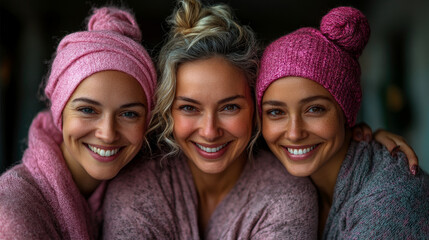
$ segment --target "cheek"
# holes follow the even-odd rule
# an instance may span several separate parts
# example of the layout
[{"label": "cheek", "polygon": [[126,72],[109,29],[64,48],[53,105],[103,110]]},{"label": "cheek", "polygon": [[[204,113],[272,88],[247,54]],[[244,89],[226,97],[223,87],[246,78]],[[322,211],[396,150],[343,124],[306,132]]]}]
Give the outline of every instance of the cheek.
[{"label": "cheek", "polygon": [[232,118],[225,119],[223,125],[227,128],[229,132],[238,137],[242,137],[247,139],[245,140],[249,140],[252,134],[253,128],[253,120],[251,115],[249,114],[242,114],[242,115]]},{"label": "cheek", "polygon": [[314,130],[313,132],[319,137],[325,140],[324,148],[322,148],[320,161],[325,162],[332,158],[341,148],[343,146],[345,138],[345,128],[339,119],[331,119],[331,121],[325,121],[318,125],[314,124],[312,126]]},{"label": "cheek", "polygon": [[71,137],[76,139],[84,136],[91,132],[92,127],[91,123],[83,121],[77,118],[64,118],[63,123],[63,136],[65,140]]},{"label": "cheek", "polygon": [[264,119],[262,121],[262,133],[264,138],[268,144],[272,144],[276,141],[275,140],[279,138],[284,130],[285,130],[279,122],[275,122],[277,123]]},{"label": "cheek", "polygon": [[197,125],[197,122],[193,118],[187,117],[180,115],[176,115],[174,114],[172,115],[174,124],[173,127],[173,133],[174,137],[178,140],[182,138],[186,138],[193,133],[193,132]]},{"label": "cheek", "polygon": [[134,124],[130,126],[127,126],[123,127],[123,134],[128,140],[129,141],[134,144],[141,144],[143,141],[146,132],[145,121],[141,122],[143,123]]},{"label": "cheek", "polygon": [[340,117],[335,114],[331,114],[331,115],[318,121],[313,121],[309,124],[307,125],[312,128],[314,132],[318,132],[318,136],[319,135],[326,139],[334,139],[339,137],[343,137],[344,133],[344,129],[345,129],[343,120],[342,122],[340,118]]}]

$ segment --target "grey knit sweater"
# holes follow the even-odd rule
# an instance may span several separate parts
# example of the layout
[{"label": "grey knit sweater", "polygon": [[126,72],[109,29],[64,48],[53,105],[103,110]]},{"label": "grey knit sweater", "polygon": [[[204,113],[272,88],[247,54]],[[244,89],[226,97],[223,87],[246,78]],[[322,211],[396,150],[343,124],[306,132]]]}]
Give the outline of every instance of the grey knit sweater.
[{"label": "grey knit sweater", "polygon": [[334,192],[333,203],[325,226],[324,239],[429,239],[429,176],[420,169],[419,174],[412,176],[409,172],[405,154],[399,153],[397,157],[392,157],[385,147],[374,141],[370,143],[364,142],[352,142],[346,157],[339,172]]}]

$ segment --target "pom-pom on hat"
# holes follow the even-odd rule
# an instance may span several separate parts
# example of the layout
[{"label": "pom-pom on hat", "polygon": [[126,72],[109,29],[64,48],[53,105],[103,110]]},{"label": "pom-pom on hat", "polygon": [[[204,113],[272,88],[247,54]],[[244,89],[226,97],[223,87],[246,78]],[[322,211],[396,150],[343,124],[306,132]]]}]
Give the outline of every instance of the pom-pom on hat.
[{"label": "pom-pom on hat", "polygon": [[56,55],[52,64],[50,75],[45,89],[45,93],[51,103],[50,107],[54,121],[58,129],[62,130],[62,112],[69,99],[75,90],[82,81],[91,75],[98,72],[108,70],[114,70],[124,72],[135,78],[140,84],[146,96],[148,105],[147,124],[150,117],[150,112],[153,107],[153,97],[156,84],[156,72],[152,61],[147,52],[139,42],[141,41],[141,32],[133,16],[127,11],[112,7],[106,7],[95,9],[88,22],[87,31],[78,32],[67,35],[62,39],[57,48]]},{"label": "pom-pom on hat", "polygon": [[256,93],[260,114],[263,94],[270,84],[278,79],[289,76],[303,77],[315,81],[328,90],[341,107],[347,119],[348,126],[354,126],[360,106],[362,93],[360,83],[361,70],[358,59],[369,39],[370,31],[369,24],[362,12],[351,7],[339,7],[333,9],[321,19],[320,30],[313,28],[301,28],[276,40],[267,47],[263,55],[256,87]]}]

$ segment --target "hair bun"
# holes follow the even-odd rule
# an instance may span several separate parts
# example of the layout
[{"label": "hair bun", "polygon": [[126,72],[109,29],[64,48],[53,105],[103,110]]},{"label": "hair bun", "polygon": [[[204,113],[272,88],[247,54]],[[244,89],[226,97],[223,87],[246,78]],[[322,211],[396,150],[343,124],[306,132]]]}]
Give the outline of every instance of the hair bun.
[{"label": "hair bun", "polygon": [[347,51],[353,56],[357,58],[360,56],[369,39],[370,29],[368,21],[364,14],[355,8],[349,7],[338,7],[333,9],[323,17],[320,26],[320,31],[330,40],[343,49]]},{"label": "hair bun", "polygon": [[177,35],[184,35],[197,33],[201,31],[201,27],[198,27],[198,24],[203,15],[202,5],[201,2],[194,0],[182,0],[178,2],[178,6],[172,16],[173,16],[170,21],[172,25],[172,31]]},{"label": "hair bun", "polygon": [[110,7],[104,7],[95,10],[88,23],[88,31],[113,31],[121,34],[133,39],[134,41],[139,42],[141,41],[142,37],[140,29],[133,15],[125,11],[116,8]]}]

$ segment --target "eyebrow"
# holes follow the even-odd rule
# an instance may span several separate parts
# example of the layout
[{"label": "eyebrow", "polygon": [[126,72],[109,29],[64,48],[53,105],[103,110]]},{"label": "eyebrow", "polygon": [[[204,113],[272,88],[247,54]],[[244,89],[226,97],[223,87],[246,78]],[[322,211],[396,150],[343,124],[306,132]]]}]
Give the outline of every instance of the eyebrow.
[{"label": "eyebrow", "polygon": [[264,101],[262,104],[262,106],[266,105],[277,106],[281,107],[286,106],[286,104],[280,101],[270,100],[268,101]]},{"label": "eyebrow", "polygon": [[315,95],[317,96],[313,96],[300,100],[300,103],[306,103],[321,99],[324,100],[326,100],[332,102],[332,99],[330,97],[323,95]]},{"label": "eyebrow", "polygon": [[[242,95],[236,95],[218,101],[217,103],[220,104],[226,103],[234,100],[240,98],[246,98]],[[194,99],[186,97],[181,96],[177,96],[179,97],[176,97],[176,100],[186,101],[192,103],[201,105],[199,104],[202,104],[198,101]]]},{"label": "eyebrow", "polygon": [[[311,102],[320,99],[326,100],[332,102],[332,99],[327,96],[321,95],[315,95],[317,96],[313,96],[306,98],[305,98],[299,101],[300,104]],[[264,101],[262,104],[262,106],[267,105],[282,107],[286,106],[285,102],[273,100],[267,100],[269,101]]]},{"label": "eyebrow", "polygon": [[[73,103],[79,102],[83,102],[94,105],[99,106],[101,106],[101,103],[98,102],[88,98],[77,98],[72,100]],[[133,103],[128,103],[120,106],[120,108],[140,107],[142,107],[146,109],[146,105],[140,102],[131,102]]]}]

